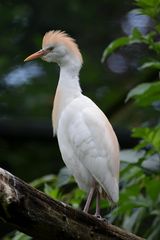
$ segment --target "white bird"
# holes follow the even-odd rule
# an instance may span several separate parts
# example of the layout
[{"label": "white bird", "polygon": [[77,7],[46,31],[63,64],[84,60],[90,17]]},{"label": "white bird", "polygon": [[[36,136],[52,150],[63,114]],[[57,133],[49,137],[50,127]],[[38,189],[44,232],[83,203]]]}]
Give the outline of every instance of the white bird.
[{"label": "white bird", "polygon": [[37,58],[41,58],[48,62],[54,62],[58,64],[60,68],[60,75],[54,101],[52,116],[53,129],[58,138],[58,142],[62,157],[64,162],[73,175],[79,187],[89,193],[84,209],[84,212],[88,212],[94,194],[96,194],[96,217],[100,216],[100,208],[99,204],[100,196],[106,197],[112,204],[118,202],[119,196],[119,189],[118,185],[119,179],[119,145],[114,131],[110,123],[104,114],[91,99],[83,95],[81,89],[79,81],[79,72],[82,66],[83,60],[79,49],[74,39],[73,39],[63,31],[48,31],[43,38],[42,49],[26,58],[24,61],[32,60]]}]

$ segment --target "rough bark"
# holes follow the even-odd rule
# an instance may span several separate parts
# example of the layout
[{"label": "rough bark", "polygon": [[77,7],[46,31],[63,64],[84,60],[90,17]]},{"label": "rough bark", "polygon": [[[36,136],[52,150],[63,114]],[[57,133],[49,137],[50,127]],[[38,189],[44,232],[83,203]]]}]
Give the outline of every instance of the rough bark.
[{"label": "rough bark", "polygon": [[127,232],[115,226],[105,222],[101,221],[90,215],[74,209],[67,205],[61,202],[56,201],[47,196],[43,193],[34,188],[33,188],[23,181],[1,168],[0,169],[0,218],[5,222],[9,223],[17,229],[31,236],[35,239],[44,240],[51,240],[55,239],[60,240],[91,240],[106,240],[110,239],[115,240],[120,239],[137,240],[141,240],[143,239],[133,234]]}]

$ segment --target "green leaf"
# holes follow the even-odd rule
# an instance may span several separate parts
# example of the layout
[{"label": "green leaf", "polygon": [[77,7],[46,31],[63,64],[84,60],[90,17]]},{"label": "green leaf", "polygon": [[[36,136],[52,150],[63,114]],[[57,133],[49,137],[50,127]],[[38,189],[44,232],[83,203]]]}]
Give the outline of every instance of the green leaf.
[{"label": "green leaf", "polygon": [[155,128],[135,128],[131,131],[133,132],[132,136],[138,138],[142,138],[142,142],[144,143],[143,145],[145,146],[150,145],[152,146],[154,151],[156,152],[160,152],[160,126],[156,126]]},{"label": "green leaf", "polygon": [[130,37],[122,37],[120,38],[115,40],[111,42],[108,46],[104,51],[103,53],[102,60],[100,61],[105,62],[103,61],[107,58],[106,57],[110,56],[113,52],[121,47],[125,46],[125,45],[129,44],[130,39],[128,38]]},{"label": "green leaf", "polygon": [[139,12],[142,14],[144,14],[150,16],[152,18],[157,19],[160,13],[160,1],[158,0],[135,0],[136,4],[139,8]]},{"label": "green leaf", "polygon": [[127,166],[125,171],[125,169],[122,170],[124,171],[121,171],[121,181],[126,183],[126,187],[127,185],[129,186],[133,185],[139,181],[140,181],[141,178],[143,178],[143,173],[141,168],[137,166],[129,165],[131,166]]},{"label": "green leaf", "polygon": [[144,150],[138,151],[130,149],[125,149],[127,150],[123,150],[120,152],[120,156],[121,162],[133,163],[137,163],[139,160],[139,159],[144,157],[145,153],[145,151]]},{"label": "green leaf", "polygon": [[160,226],[160,216],[157,216],[153,221],[153,223],[152,223],[150,228],[148,229],[149,233],[148,238],[147,236],[147,240],[152,240],[159,239],[160,233],[160,228],[156,226]]},{"label": "green leaf", "polygon": [[80,205],[82,201],[82,199],[83,201],[86,195],[86,193],[82,190],[78,188],[77,188],[73,191],[74,195],[73,193],[72,197],[70,201],[70,205],[71,203],[73,207],[78,208],[79,208]]},{"label": "green leaf", "polygon": [[145,83],[141,84],[132,89],[128,94],[126,100],[125,99],[126,103],[129,99],[138,95],[140,95],[144,93],[146,91],[151,87],[152,83]]},{"label": "green leaf", "polygon": [[138,198],[133,196],[132,196],[131,200],[134,204],[135,207],[143,207],[147,208],[151,207],[153,203],[149,197],[148,196],[146,197],[142,196],[144,195],[139,195]]},{"label": "green leaf", "polygon": [[160,61],[149,61],[151,62],[147,62],[140,66],[139,69],[139,70],[143,70],[148,68],[155,69],[160,69]]},{"label": "green leaf", "polygon": [[160,186],[160,179],[157,175],[157,178],[153,179],[149,179],[149,180],[146,185],[146,189],[148,196],[150,196],[154,202],[155,201],[158,200],[158,196],[160,196],[159,188]]},{"label": "green leaf", "polygon": [[58,188],[54,188],[47,184],[45,184],[44,191],[47,195],[54,199],[59,199],[60,193],[60,192]]},{"label": "green leaf", "polygon": [[11,239],[14,240],[30,240],[33,239],[29,236],[25,235],[25,234],[18,231],[17,230],[13,238]]},{"label": "green leaf", "polygon": [[101,61],[104,62],[104,60],[108,57],[114,52],[120,48],[124,46],[130,45],[136,43],[143,43],[147,40],[144,40],[144,38],[140,31],[136,28],[135,27],[132,31],[132,34],[129,36],[119,38],[111,42],[106,48],[103,53]]},{"label": "green leaf", "polygon": [[158,82],[150,83],[144,83],[137,86],[130,91],[127,96],[126,101],[127,101],[131,98],[133,98],[137,101],[136,102],[138,105],[143,107],[153,105],[154,107],[154,103],[159,101],[160,99],[160,81],[156,81]]},{"label": "green leaf", "polygon": [[134,41],[132,40],[136,40],[138,43],[138,40],[143,39],[143,35],[142,34],[136,26],[135,29],[134,27],[130,36],[130,41],[131,39],[133,44]]},{"label": "green leaf", "polygon": [[147,138],[148,134],[149,134],[150,130],[149,128],[145,128],[139,127],[141,128],[136,128],[132,129],[132,136],[138,138],[143,138],[143,139]]},{"label": "green leaf", "polygon": [[145,169],[150,172],[156,173],[160,173],[160,158],[158,153],[156,154],[154,154],[148,157],[147,158],[145,161],[143,161],[141,166]]},{"label": "green leaf", "polygon": [[29,184],[33,187],[38,188],[42,186],[46,183],[51,183],[55,182],[57,177],[55,175],[51,174],[50,175],[46,175],[34,180],[35,181],[33,181]]},{"label": "green leaf", "polygon": [[141,220],[144,216],[145,211],[143,207],[142,207],[135,209],[135,210],[131,215],[127,216],[126,217],[124,220],[123,224],[123,228],[129,231],[133,232],[134,231],[135,233],[134,229],[137,228],[138,230],[138,225],[140,225],[140,218]]}]

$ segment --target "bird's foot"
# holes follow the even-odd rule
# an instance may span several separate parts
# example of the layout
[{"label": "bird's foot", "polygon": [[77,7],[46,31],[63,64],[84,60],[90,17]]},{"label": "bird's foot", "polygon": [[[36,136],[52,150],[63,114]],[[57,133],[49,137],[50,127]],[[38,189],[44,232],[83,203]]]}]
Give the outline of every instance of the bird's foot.
[{"label": "bird's foot", "polygon": [[99,220],[101,221],[105,221],[104,222],[108,220],[104,218],[99,214],[94,214],[93,216]]}]

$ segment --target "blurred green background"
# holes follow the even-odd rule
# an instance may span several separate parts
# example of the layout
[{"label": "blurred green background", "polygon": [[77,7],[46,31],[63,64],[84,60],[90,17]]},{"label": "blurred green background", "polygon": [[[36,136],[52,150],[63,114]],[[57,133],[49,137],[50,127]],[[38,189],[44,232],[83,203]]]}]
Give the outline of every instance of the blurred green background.
[{"label": "blurred green background", "polygon": [[[0,164],[11,172],[28,181],[48,173],[56,173],[63,163],[58,148],[56,139],[52,137],[51,114],[55,90],[57,85],[59,70],[57,65],[45,63],[41,60],[27,63],[23,62],[24,58],[31,53],[40,49],[42,38],[45,32],[51,29],[59,29],[64,30],[77,40],[84,58],[84,64],[80,76],[83,93],[90,97],[107,115],[117,131],[122,147],[129,147],[128,134],[127,129],[134,126],[140,121],[143,114],[137,108],[136,117],[131,104],[124,104],[124,100],[129,89],[136,84],[135,78],[136,74],[136,66],[137,57],[134,47],[134,53],[129,52],[130,56],[126,50],[120,54],[115,54],[111,57],[102,65],[101,58],[104,48],[114,39],[124,34],[124,29],[132,27],[125,13],[132,8],[131,3],[127,1],[118,2],[109,0],[98,1],[58,1],[13,1],[1,1],[0,6],[0,27],[1,31],[0,40],[1,45],[0,64]],[[140,53],[140,48],[135,50]],[[133,59],[129,63],[129,58]],[[133,25],[135,20],[133,17]]]},{"label": "blurred green background", "polygon": [[137,126],[146,119],[148,115],[153,114],[151,109],[138,109],[132,102],[124,103],[128,91],[140,81],[148,81],[154,77],[155,72],[140,73],[136,70],[139,62],[146,54],[146,50],[144,46],[129,46],[113,54],[102,64],[101,61],[102,54],[106,46],[116,38],[130,33],[133,27],[139,27],[144,34],[151,26],[151,22],[147,18],[128,12],[133,8],[132,1],[124,0],[120,1],[112,0],[89,1],[71,0],[38,1],[10,0],[1,1],[0,2],[0,28],[1,32],[0,37],[0,166],[8,170],[17,176],[27,181],[30,181],[41,176],[52,173],[57,173],[63,165],[58,147],[56,138],[53,138],[51,119],[51,115],[53,100],[58,79],[59,70],[57,65],[45,63],[41,60],[27,63],[22,62],[28,55],[40,49],[43,35],[49,30],[64,30],[75,38],[82,52],[84,63],[80,76],[83,93],[91,98],[106,114],[115,128],[122,149],[131,147],[135,145],[136,141],[130,138],[130,129]]}]

